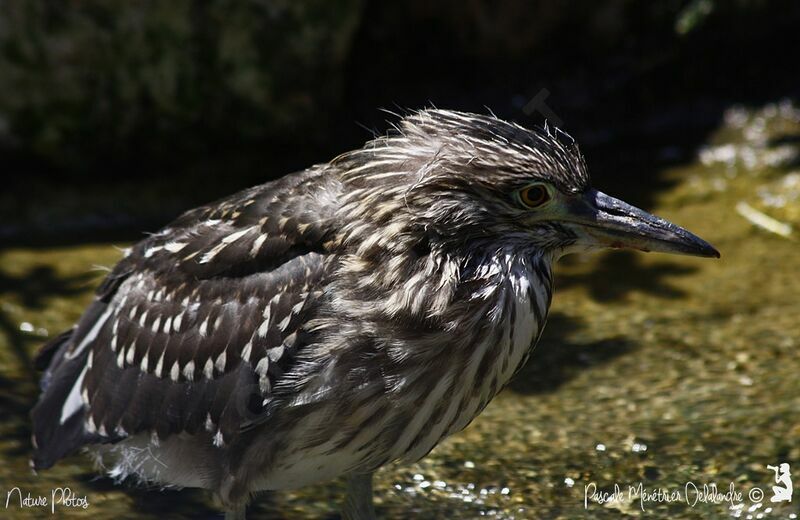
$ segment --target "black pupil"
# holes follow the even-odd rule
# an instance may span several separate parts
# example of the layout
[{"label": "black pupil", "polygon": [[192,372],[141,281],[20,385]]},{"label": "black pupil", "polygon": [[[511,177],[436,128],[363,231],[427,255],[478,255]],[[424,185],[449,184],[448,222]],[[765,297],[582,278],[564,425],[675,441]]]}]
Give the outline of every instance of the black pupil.
[{"label": "black pupil", "polygon": [[533,204],[538,204],[544,201],[545,195],[544,189],[541,187],[533,187],[526,190],[526,202]]}]

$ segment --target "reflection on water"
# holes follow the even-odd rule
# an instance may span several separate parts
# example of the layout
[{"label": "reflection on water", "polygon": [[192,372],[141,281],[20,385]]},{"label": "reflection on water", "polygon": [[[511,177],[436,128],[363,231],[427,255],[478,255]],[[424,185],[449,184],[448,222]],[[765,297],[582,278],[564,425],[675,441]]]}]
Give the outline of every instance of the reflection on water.
[{"label": "reflection on water", "polygon": [[[800,472],[800,383],[797,351],[800,341],[800,279],[797,275],[798,242],[756,227],[735,210],[741,202],[796,229],[800,223],[800,110],[788,101],[757,109],[731,108],[723,124],[693,162],[663,171],[662,180],[672,187],[659,193],[653,211],[709,239],[723,253],[720,261],[626,253],[567,259],[559,268],[552,318],[540,345],[518,377],[466,431],[447,440],[423,461],[409,467],[387,468],[377,476],[378,513],[386,517],[450,517],[553,518],[642,516],[642,505],[650,518],[700,517],[787,518],[797,510],[787,503],[768,503],[773,475],[765,466],[787,462]],[[100,274],[92,272],[93,266],[114,264],[120,253],[110,243],[47,249],[17,249],[0,252],[0,454],[0,489],[17,486],[36,495],[67,484],[91,505],[73,515],[214,516],[214,506],[203,493],[192,491],[157,493],[115,486],[106,478],[97,478],[85,458],[73,457],[36,477],[28,470],[29,432],[27,413],[37,393],[30,358],[43,339],[69,326],[80,315]],[[611,492],[614,484],[683,490],[688,481],[698,486],[714,483],[725,492],[731,483],[745,494],[745,503],[732,507],[727,503],[646,502],[624,498],[583,508],[586,485]],[[338,482],[261,498],[253,510],[265,518],[333,518],[344,488]],[[761,506],[746,500],[754,486],[768,492]],[[29,512],[11,506],[6,513],[25,518]]]}]

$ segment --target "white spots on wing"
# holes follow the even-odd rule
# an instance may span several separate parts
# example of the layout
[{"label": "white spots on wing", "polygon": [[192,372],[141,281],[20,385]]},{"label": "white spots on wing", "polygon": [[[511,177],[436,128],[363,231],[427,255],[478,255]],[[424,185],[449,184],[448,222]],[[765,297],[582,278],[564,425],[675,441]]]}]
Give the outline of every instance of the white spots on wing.
[{"label": "white spots on wing", "polygon": [[267,351],[268,358],[273,362],[277,362],[281,358],[283,354],[285,349],[283,344],[279,345],[279,346],[272,348]]},{"label": "white spots on wing", "polygon": [[138,277],[138,281],[136,284],[136,288],[139,289],[143,289],[145,286],[145,280],[143,274],[140,274]]},{"label": "white spots on wing", "polygon": [[215,257],[229,245],[237,241],[258,228],[258,226],[250,226],[239,231],[230,234],[222,238],[219,244],[218,244],[208,251],[203,254],[199,262],[202,264],[211,262]]},{"label": "white spots on wing", "polygon": [[206,318],[201,324],[199,328],[199,332],[200,336],[204,338],[208,336],[208,324],[210,316],[207,316]]},{"label": "white spots on wing", "polygon": [[259,377],[259,387],[262,394],[265,394],[269,392],[271,387],[268,375],[268,370],[270,361],[268,357],[265,357],[260,360],[256,366],[255,370]]},{"label": "white spots on wing", "polygon": [[149,357],[149,352],[146,352],[142,359],[140,363],[140,369],[141,371],[146,373],[148,369]]},{"label": "white spots on wing", "polygon": [[135,341],[133,341],[129,346],[126,354],[125,361],[128,365],[132,364],[134,359],[135,353]]},{"label": "white spots on wing", "polygon": [[[281,292],[277,292],[270,301],[267,307],[278,304],[281,298],[282,294]],[[268,312],[266,308],[265,309],[265,316],[267,312]]]},{"label": "white spots on wing", "polygon": [[152,257],[155,253],[162,251],[165,247],[160,245],[158,246],[154,246],[147,249],[144,253],[144,258],[148,258]]},{"label": "white spots on wing", "polygon": [[291,314],[287,316],[278,324],[278,325],[281,331],[281,332],[285,332],[287,329],[291,320],[292,316]]},{"label": "white spots on wing", "polygon": [[104,437],[107,436],[107,432],[104,424],[101,423],[99,427],[97,432],[99,435]]},{"label": "white spots on wing", "polygon": [[95,434],[97,431],[94,419],[90,414],[86,422],[86,429],[87,433],[91,434]]},{"label": "white spots on wing", "polygon": [[170,379],[177,382],[179,378],[180,372],[180,367],[178,361],[176,360],[173,364],[170,370]]},{"label": "white spots on wing", "polygon": [[281,231],[284,231],[286,225],[289,220],[289,218],[285,216],[280,216],[278,222],[278,226]]},{"label": "white spots on wing", "polygon": [[297,339],[297,334],[298,333],[294,332],[293,333],[289,335],[284,339],[283,344],[284,345],[290,348],[294,345]]},{"label": "white spots on wing", "polygon": [[184,367],[182,372],[185,378],[189,381],[194,381],[194,374],[195,364],[193,360],[190,360]]},{"label": "white spots on wing", "polygon": [[203,264],[211,262],[215,256],[221,252],[228,245],[226,243],[222,242],[204,254],[198,263]]},{"label": "white spots on wing", "polygon": [[170,316],[165,319],[163,326],[163,333],[168,334],[171,332],[172,320],[174,319]]},{"label": "white spots on wing", "polygon": [[270,324],[270,318],[268,313],[265,319],[259,327],[257,331],[257,333],[260,338],[264,338],[267,334],[269,332]]},{"label": "white spots on wing", "polygon": [[163,351],[158,360],[155,368],[154,375],[157,377],[161,378],[162,376],[163,367],[166,350],[164,351]]},{"label": "white spots on wing", "polygon": [[138,305],[134,305],[130,310],[128,316],[129,320],[133,321],[138,311]]},{"label": "white spots on wing", "polygon": [[221,431],[219,429],[215,435],[214,434],[213,442],[214,446],[218,448],[224,447],[224,439]]},{"label": "white spots on wing", "polygon": [[238,240],[255,229],[256,226],[251,226],[237,232],[231,234],[223,238],[222,241],[225,244],[229,244],[234,242]]},{"label": "white spots on wing", "polygon": [[242,360],[246,362],[250,362],[250,357],[252,350],[252,339],[246,343],[242,351],[241,356]]},{"label": "white spots on wing", "polygon": [[225,371],[226,361],[226,351],[223,351],[217,358],[215,362],[215,367],[218,372],[222,373]]},{"label": "white spots on wing", "polygon": [[161,323],[161,316],[157,316],[155,320],[153,322],[151,326],[151,331],[156,334],[159,330]]},{"label": "white spots on wing", "polygon": [[148,310],[145,310],[140,317],[139,322],[139,326],[143,328],[145,327],[146,320],[148,312]]},{"label": "white spots on wing", "polygon": [[250,256],[256,257],[259,253],[261,248],[268,237],[268,234],[260,234],[253,243],[253,244],[250,250]]},{"label": "white spots on wing", "polygon": [[121,347],[117,355],[116,359],[116,363],[119,368],[124,368],[125,356],[126,351],[124,347]]},{"label": "white spots on wing", "polygon": [[109,307],[98,319],[77,347],[71,351],[68,350],[65,355],[65,359],[69,360],[74,358],[82,352],[88,344],[95,340],[95,339],[104,325],[114,309],[113,307]]},{"label": "white spots on wing", "polygon": [[311,223],[303,223],[298,225],[298,229],[299,233],[304,235],[306,231],[311,225]]},{"label": "white spots on wing", "polygon": [[204,373],[205,378],[210,380],[213,379],[214,368],[214,364],[212,358],[208,358],[205,363],[203,370],[203,375]]},{"label": "white spots on wing", "polygon": [[81,392],[81,398],[84,405],[88,406],[89,404],[89,400],[88,389],[84,387],[82,391]]},{"label": "white spots on wing", "polygon": [[177,316],[176,315],[173,321],[173,331],[177,333],[180,332],[183,316],[184,318],[185,311],[181,311]]},{"label": "white spots on wing", "polygon": [[168,243],[164,247],[164,249],[172,253],[176,253],[179,252],[189,244],[185,242],[177,242],[173,241]]},{"label": "white spots on wing", "polygon": [[72,415],[82,408],[84,402],[81,396],[83,383],[88,367],[85,365],[72,387],[61,409],[60,424],[64,424]]},{"label": "white spots on wing", "polygon": [[90,349],[87,358],[86,365],[88,369],[91,369],[93,364],[93,350]]},{"label": "white spots on wing", "polygon": [[215,425],[213,421],[210,413],[207,413],[206,419],[205,422],[205,427],[206,431],[210,432],[214,431]]}]

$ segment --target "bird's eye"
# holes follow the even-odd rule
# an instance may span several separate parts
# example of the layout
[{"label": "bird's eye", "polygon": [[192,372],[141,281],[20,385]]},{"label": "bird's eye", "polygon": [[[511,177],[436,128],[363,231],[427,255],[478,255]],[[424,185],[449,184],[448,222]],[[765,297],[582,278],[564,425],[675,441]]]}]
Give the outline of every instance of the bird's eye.
[{"label": "bird's eye", "polygon": [[547,202],[550,198],[549,192],[543,184],[535,184],[530,186],[526,187],[519,191],[519,197],[521,202],[528,208],[536,208]]}]

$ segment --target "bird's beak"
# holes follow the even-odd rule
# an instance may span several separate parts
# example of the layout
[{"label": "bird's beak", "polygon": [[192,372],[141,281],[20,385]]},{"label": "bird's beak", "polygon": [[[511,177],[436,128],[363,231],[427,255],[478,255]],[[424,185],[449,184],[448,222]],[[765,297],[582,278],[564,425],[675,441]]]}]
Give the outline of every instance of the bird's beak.
[{"label": "bird's beak", "polygon": [[707,257],[720,257],[719,252],[708,243],[685,229],[606,194],[592,189],[570,201],[567,219],[579,225],[580,231],[585,234],[592,245],[616,248],[632,248],[644,251],[664,252]]}]

